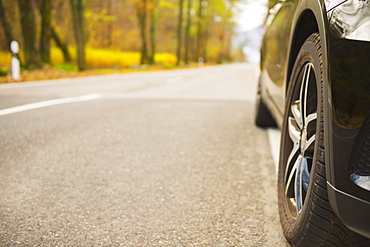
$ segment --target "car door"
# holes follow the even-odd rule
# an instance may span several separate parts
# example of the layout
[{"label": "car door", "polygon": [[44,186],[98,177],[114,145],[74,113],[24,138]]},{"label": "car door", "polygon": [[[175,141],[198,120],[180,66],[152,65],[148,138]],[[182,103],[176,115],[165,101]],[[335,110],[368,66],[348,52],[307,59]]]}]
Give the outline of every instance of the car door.
[{"label": "car door", "polygon": [[263,89],[280,113],[282,116],[284,111],[285,85],[285,75],[287,67],[287,61],[291,28],[295,10],[297,6],[297,0],[280,0],[273,2],[276,4],[270,8],[265,24],[265,32],[261,52],[262,50],[261,59],[261,79],[263,82]]}]

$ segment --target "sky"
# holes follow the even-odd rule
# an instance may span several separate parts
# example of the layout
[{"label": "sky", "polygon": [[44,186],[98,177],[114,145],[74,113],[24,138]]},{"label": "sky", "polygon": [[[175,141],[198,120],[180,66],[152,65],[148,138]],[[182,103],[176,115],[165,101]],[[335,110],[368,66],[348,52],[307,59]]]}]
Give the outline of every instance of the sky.
[{"label": "sky", "polygon": [[239,26],[242,31],[246,31],[254,28],[262,24],[267,13],[267,0],[248,0],[250,1],[245,1],[245,3],[240,3],[240,6],[241,12],[236,19],[237,22]]},{"label": "sky", "polygon": [[258,63],[260,59],[260,45],[263,33],[262,29],[254,29],[263,24],[267,14],[267,4],[268,0],[242,0],[238,8],[240,9],[240,13],[236,16],[235,20],[238,24],[237,28],[235,29],[237,34],[234,38],[234,45],[238,46],[242,44],[244,45],[242,49],[247,58],[247,62],[252,63]]}]

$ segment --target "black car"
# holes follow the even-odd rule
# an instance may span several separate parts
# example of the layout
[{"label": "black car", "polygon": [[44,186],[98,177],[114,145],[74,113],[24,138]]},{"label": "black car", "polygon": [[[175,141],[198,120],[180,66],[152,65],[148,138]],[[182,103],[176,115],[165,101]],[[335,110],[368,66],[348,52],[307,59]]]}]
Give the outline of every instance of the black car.
[{"label": "black car", "polygon": [[265,34],[262,42],[259,84],[255,120],[257,125],[263,127],[276,125],[282,129],[280,151],[278,181],[278,199],[280,219],[285,236],[292,245],[299,246],[370,246],[370,15],[370,0],[269,0],[270,9],[265,24]]}]

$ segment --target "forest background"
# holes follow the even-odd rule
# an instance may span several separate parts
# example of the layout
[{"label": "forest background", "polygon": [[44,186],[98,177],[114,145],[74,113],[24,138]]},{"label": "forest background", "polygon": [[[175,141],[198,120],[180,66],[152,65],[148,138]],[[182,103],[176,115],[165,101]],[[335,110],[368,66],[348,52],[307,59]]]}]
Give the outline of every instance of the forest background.
[{"label": "forest background", "polygon": [[145,69],[151,66],[155,68],[171,68],[176,66],[193,65],[203,62],[214,64],[245,60],[241,47],[232,47],[236,15],[238,11],[237,5],[248,0],[92,0],[0,0],[0,19],[1,23],[0,34],[0,75],[9,73],[12,55],[9,50],[9,45],[12,40],[17,40],[20,44],[21,50],[19,55],[23,69],[30,70],[50,68],[67,71],[78,71],[107,68],[120,70],[129,69]]}]

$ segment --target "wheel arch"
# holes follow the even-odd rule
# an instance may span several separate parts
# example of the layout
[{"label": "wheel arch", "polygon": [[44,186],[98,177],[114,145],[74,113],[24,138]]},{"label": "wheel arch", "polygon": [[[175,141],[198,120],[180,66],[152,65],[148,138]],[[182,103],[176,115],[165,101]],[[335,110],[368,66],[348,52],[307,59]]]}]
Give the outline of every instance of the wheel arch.
[{"label": "wheel arch", "polygon": [[[290,79],[294,64],[300,49],[305,40],[313,33],[318,32],[320,36],[322,45],[321,49],[322,51],[322,59],[323,71],[322,76],[324,84],[323,92],[324,100],[324,115],[325,155],[325,162],[329,167],[333,160],[333,155],[330,151],[332,146],[332,138],[330,134],[332,114],[331,97],[331,91],[329,86],[330,76],[330,68],[328,63],[329,49],[328,44],[329,36],[328,32],[329,28],[326,9],[324,0],[301,0],[297,8],[295,17],[293,22],[292,33],[290,43],[290,47],[287,64],[287,71],[285,81],[285,93],[287,93]],[[326,169],[326,176],[329,183],[332,179],[332,175],[330,169]]]},{"label": "wheel arch", "polygon": [[295,62],[301,47],[307,38],[312,34],[319,31],[319,27],[314,14],[311,10],[305,10],[300,16],[294,28],[290,49],[286,78],[286,85],[285,92],[287,92],[291,75],[293,68]]},{"label": "wheel arch", "polygon": [[[323,56],[323,65],[325,70],[327,67],[327,36],[328,38],[327,29],[328,25],[325,5],[323,1],[317,0],[302,0],[298,6],[296,12],[293,23],[291,35],[290,46],[288,57],[287,71],[285,80],[286,82],[285,93],[288,88],[289,81],[295,61],[301,47],[307,38],[313,33],[318,32],[321,38],[323,46],[322,48]],[[324,71],[324,81],[327,81],[327,75]]]}]

